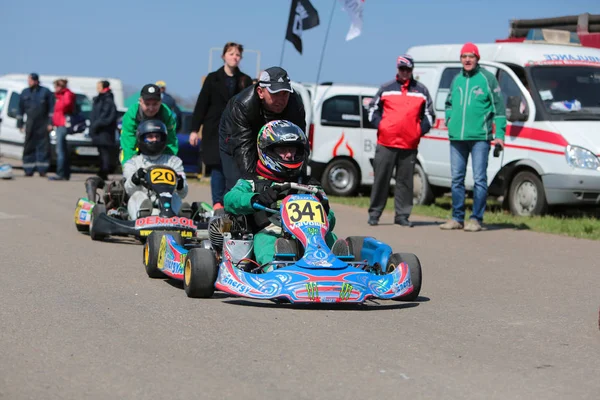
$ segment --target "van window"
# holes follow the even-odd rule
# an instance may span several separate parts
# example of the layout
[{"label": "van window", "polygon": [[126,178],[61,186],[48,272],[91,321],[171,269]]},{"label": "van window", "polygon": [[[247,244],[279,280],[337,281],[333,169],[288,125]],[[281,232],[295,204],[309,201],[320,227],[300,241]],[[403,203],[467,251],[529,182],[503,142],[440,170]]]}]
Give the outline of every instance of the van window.
[{"label": "van window", "polygon": [[362,128],[367,129],[375,129],[375,128],[371,123],[369,120],[369,105],[371,102],[373,98],[373,96],[362,96],[361,104],[362,104],[361,110],[362,112]]},{"label": "van window", "polygon": [[92,107],[93,106],[91,101],[90,101],[88,97],[82,94],[76,94],[76,102],[78,107],[81,112],[81,113],[86,119],[90,119],[91,115]]},{"label": "van window", "polygon": [[357,127],[357,128],[361,126],[361,115],[359,107],[359,96],[347,95],[342,95],[329,98],[323,103],[321,115],[321,124],[325,126]]},{"label": "van window", "polygon": [[445,111],[445,102],[447,97],[450,90],[450,86],[454,78],[462,69],[458,67],[450,67],[445,69],[441,77],[440,84],[436,96],[435,109],[439,111]]},{"label": "van window", "polygon": [[498,74],[498,80],[499,84],[506,108],[508,108],[509,100],[512,96],[513,100],[511,101],[519,101],[521,106],[520,107],[520,112],[523,113],[530,111],[528,109],[526,100],[517,84],[510,75],[501,69]]},{"label": "van window", "polygon": [[13,92],[11,95],[8,105],[7,115],[10,117],[15,118],[17,117],[18,110],[19,106],[20,94]]},{"label": "van window", "polygon": [[4,107],[4,105],[6,101],[7,94],[7,90],[1,89],[0,90],[0,113],[1,113]]}]

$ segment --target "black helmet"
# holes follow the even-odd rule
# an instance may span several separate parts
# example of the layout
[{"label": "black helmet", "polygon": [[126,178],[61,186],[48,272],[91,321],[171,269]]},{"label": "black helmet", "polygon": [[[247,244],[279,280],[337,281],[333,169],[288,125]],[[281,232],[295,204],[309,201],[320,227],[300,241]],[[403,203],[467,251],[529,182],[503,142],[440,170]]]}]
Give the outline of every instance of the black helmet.
[{"label": "black helmet", "polygon": [[[300,127],[288,121],[282,120],[275,120],[264,125],[259,132],[257,141],[259,164],[259,172],[265,168],[267,173],[276,178],[285,179],[298,177],[303,167],[309,156],[310,151],[307,137]],[[278,147],[292,147],[296,147],[296,152],[293,160],[284,160],[279,156],[275,150]]]},{"label": "black helmet", "polygon": [[[152,156],[160,155],[165,150],[167,143],[167,128],[163,122],[159,120],[146,120],[139,124],[136,132],[137,146],[141,154]],[[155,142],[148,142],[146,136],[152,133],[156,133],[160,134],[160,139]]]}]

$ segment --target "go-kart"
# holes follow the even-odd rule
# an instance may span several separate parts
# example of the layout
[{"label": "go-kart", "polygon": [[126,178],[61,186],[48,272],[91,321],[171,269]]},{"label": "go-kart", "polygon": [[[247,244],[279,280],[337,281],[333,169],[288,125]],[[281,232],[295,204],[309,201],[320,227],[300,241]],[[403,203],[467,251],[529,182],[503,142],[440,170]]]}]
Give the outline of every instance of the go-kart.
[{"label": "go-kart", "polygon": [[151,234],[144,247],[144,263],[148,276],[156,278],[165,276],[182,281],[186,294],[190,297],[211,298],[215,289],[235,295],[255,299],[268,299],[279,302],[304,303],[332,302],[361,303],[370,298],[412,301],[418,297],[421,286],[421,265],[416,255],[409,253],[393,253],[390,246],[371,237],[350,236],[346,240],[348,245],[346,254],[334,254],[325,241],[329,223],[322,204],[315,195],[319,190],[315,187],[286,183],[281,186],[281,190],[293,189],[310,193],[286,195],[278,211],[253,203],[254,208],[279,216],[286,237],[299,245],[296,252],[286,253],[276,253],[270,265],[259,265],[252,258],[253,235],[237,222],[225,216],[220,225],[221,237],[213,227],[214,218],[209,227],[209,240],[202,241],[199,246],[188,246],[182,243],[180,235],[157,232]]},{"label": "go-kart", "polygon": [[87,198],[80,198],[77,203],[75,213],[75,223],[77,230],[84,232],[88,231],[92,240],[102,240],[109,236],[132,236],[143,242],[155,230],[177,232],[185,239],[200,239],[207,238],[208,219],[213,215],[212,207],[203,202],[195,202],[190,206],[184,203],[178,215],[172,210],[171,199],[176,189],[177,175],[172,168],[165,166],[153,166],[147,169],[142,185],[147,188],[153,207],[150,214],[133,220],[130,219],[127,209],[127,198],[122,181],[110,183],[101,197],[96,191],[105,187],[104,181],[98,177],[90,178],[86,181]]}]

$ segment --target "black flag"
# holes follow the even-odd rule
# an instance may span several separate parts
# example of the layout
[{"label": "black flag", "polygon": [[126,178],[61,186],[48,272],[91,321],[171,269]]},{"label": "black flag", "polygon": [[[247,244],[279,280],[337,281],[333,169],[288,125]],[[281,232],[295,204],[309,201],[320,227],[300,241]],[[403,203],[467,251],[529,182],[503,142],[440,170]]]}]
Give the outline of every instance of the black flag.
[{"label": "black flag", "polygon": [[319,18],[317,10],[312,5],[309,0],[292,0],[292,1],[286,36],[286,40],[289,40],[300,54],[302,54],[302,42],[301,37],[303,31],[313,28],[319,25]]}]

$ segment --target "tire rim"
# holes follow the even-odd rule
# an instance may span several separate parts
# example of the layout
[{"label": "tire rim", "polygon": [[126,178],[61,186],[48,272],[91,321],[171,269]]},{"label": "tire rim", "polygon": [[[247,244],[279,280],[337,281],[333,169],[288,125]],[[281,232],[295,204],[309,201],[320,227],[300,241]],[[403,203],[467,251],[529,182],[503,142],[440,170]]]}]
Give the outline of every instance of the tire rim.
[{"label": "tire rim", "polygon": [[332,169],[329,174],[329,181],[331,182],[332,186],[339,190],[346,190],[353,185],[354,179],[351,173],[346,169],[341,167],[337,167]]},{"label": "tire rim", "polygon": [[191,262],[188,258],[188,260],[186,260],[184,272],[184,279],[186,286],[189,286],[190,285],[191,277]]},{"label": "tire rim", "polygon": [[423,194],[423,186],[424,188],[423,180],[422,176],[417,172],[416,171],[413,175],[413,204],[419,204],[422,198]]},{"label": "tire rim", "polygon": [[167,245],[166,236],[162,236],[161,242],[157,259],[157,266],[159,270],[162,270],[164,266],[164,261]]},{"label": "tire rim", "polygon": [[538,191],[536,186],[533,182],[529,181],[523,181],[517,188],[515,192],[514,204],[517,212],[521,215],[531,215],[537,204],[538,200]]}]

